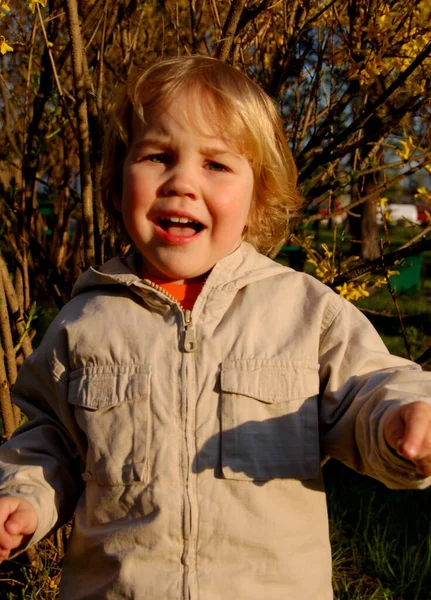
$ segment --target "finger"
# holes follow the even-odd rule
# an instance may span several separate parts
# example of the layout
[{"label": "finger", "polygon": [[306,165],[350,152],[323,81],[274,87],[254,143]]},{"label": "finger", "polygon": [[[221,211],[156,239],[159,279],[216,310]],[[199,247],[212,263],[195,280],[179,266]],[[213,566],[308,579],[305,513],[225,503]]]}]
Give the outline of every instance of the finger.
[{"label": "finger", "polygon": [[11,552],[9,551],[21,545],[24,538],[24,536],[20,534],[18,535],[10,535],[5,533],[1,536],[0,543],[0,549],[6,551]]},{"label": "finger", "polygon": [[399,411],[395,413],[391,414],[387,421],[385,425],[385,438],[388,444],[398,452],[399,450],[398,445],[403,436],[404,432],[404,421],[400,418]]},{"label": "finger", "polygon": [[15,512],[11,514],[4,524],[5,531],[12,535],[30,535],[36,530],[37,524],[37,518],[33,508],[28,504],[24,504],[19,506]]},{"label": "finger", "polygon": [[428,405],[422,406],[422,403],[417,403],[406,406],[401,414],[404,424],[404,430],[402,434],[398,439],[396,448],[399,453],[406,458],[413,461],[424,458],[428,455],[431,449],[431,423]]},{"label": "finger", "polygon": [[0,563],[8,559],[10,555],[10,551],[8,550],[4,550],[0,548]]},{"label": "finger", "polygon": [[427,460],[419,461],[415,462],[416,471],[420,474],[425,477],[431,476],[431,462],[428,458]]}]

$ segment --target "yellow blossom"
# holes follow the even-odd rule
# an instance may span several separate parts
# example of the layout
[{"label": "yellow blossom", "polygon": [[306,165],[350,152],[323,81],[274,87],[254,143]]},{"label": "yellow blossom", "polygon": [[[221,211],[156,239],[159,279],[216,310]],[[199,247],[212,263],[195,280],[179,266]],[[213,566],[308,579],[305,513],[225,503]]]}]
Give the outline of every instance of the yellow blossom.
[{"label": "yellow blossom", "polygon": [[332,257],[332,253],[329,249],[327,245],[328,244],[323,243],[322,245],[321,243],[322,249],[323,247],[324,253],[326,258],[330,258]]},{"label": "yellow blossom", "polygon": [[381,277],[383,278],[378,278],[374,283],[372,287],[376,288],[377,289],[385,285],[387,285],[387,281],[385,277]]},{"label": "yellow blossom", "polygon": [[318,254],[319,253],[314,251],[308,253],[307,262],[311,263],[315,268],[316,276],[324,283],[332,283],[337,275],[337,270],[332,263],[331,259],[333,254],[329,249],[326,244],[321,244],[324,253],[323,257]]},{"label": "yellow blossom", "polygon": [[7,12],[10,12],[10,8],[8,4],[5,2],[1,2],[1,0],[0,1],[0,19],[3,19],[6,15]]},{"label": "yellow blossom", "polygon": [[431,204],[431,193],[424,187],[418,187],[417,192],[414,196],[414,198],[424,202],[427,204]]},{"label": "yellow blossom", "polygon": [[316,275],[323,283],[332,283],[337,275],[337,272],[330,261],[326,258],[319,261],[313,258],[308,258],[307,261],[315,267]]},{"label": "yellow blossom", "polygon": [[382,197],[377,201],[377,205],[379,209],[379,212],[382,218],[382,220],[388,223],[392,222],[392,215],[391,210],[388,204],[389,199],[386,197]]},{"label": "yellow blossom", "polygon": [[409,160],[412,154],[413,144],[413,140],[411,136],[410,135],[407,141],[403,140],[400,140],[400,145],[401,143],[402,148],[398,148],[396,149],[396,153],[405,161]]},{"label": "yellow blossom", "polygon": [[341,286],[336,286],[336,289],[341,296],[345,298],[349,301],[357,301],[360,297],[369,297],[369,292],[365,288],[366,283],[358,284],[354,282],[349,282],[344,284]]},{"label": "yellow blossom", "polygon": [[48,0],[29,0],[29,6],[32,13],[34,13],[36,9],[36,4],[40,4],[41,6],[46,7],[47,1]]},{"label": "yellow blossom", "polygon": [[388,269],[387,274],[387,278],[386,276],[380,277],[374,281],[374,282],[370,289],[377,289],[387,285],[388,280],[388,276],[389,278],[396,275],[399,275],[399,271],[395,270]]},{"label": "yellow blossom", "polygon": [[6,54],[7,52],[11,52],[13,51],[13,47],[9,45],[6,41],[4,36],[0,36],[0,51],[2,55]]}]

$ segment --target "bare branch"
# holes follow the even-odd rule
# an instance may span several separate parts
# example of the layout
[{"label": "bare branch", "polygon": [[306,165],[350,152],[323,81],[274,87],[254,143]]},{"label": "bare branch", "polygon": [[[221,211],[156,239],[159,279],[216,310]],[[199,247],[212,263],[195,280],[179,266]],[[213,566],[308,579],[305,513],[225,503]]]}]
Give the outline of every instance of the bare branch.
[{"label": "bare branch", "polygon": [[223,27],[222,37],[215,55],[215,57],[222,61],[226,61],[232,46],[235,34],[247,0],[232,0],[230,8]]}]

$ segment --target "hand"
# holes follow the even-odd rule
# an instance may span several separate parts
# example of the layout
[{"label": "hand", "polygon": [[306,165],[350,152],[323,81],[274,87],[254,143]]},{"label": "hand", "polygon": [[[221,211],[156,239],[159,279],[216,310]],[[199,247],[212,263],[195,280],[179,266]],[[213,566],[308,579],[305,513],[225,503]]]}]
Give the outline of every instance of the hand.
[{"label": "hand", "polygon": [[401,456],[411,461],[415,464],[417,472],[424,476],[431,476],[431,406],[424,402],[419,401],[401,406],[396,410],[390,414],[384,426],[384,435],[387,442]]},{"label": "hand", "polygon": [[35,532],[38,522],[37,516],[35,510],[29,502],[19,497],[6,496],[0,498],[0,562],[9,558],[11,551],[21,545],[24,541],[26,537],[31,535]]}]

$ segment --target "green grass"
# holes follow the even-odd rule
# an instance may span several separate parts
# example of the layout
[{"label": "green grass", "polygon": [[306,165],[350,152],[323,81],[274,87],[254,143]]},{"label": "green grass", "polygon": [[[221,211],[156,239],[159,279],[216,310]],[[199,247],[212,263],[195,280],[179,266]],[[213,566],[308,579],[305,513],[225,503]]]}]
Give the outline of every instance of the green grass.
[{"label": "green grass", "polygon": [[353,472],[336,461],[331,461],[324,467],[325,481],[327,488],[334,575],[335,599],[340,600],[348,599],[431,600],[431,525],[429,514],[431,490],[389,490],[378,482]]},{"label": "green grass", "polygon": [[55,600],[59,595],[59,586],[61,575],[61,560],[54,544],[54,537],[41,542],[37,545],[38,565],[31,565],[25,553],[0,565],[0,600]]}]

